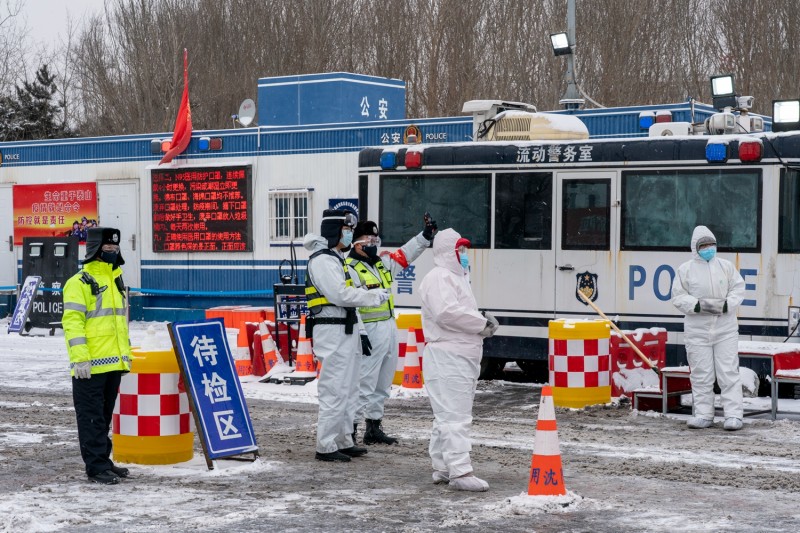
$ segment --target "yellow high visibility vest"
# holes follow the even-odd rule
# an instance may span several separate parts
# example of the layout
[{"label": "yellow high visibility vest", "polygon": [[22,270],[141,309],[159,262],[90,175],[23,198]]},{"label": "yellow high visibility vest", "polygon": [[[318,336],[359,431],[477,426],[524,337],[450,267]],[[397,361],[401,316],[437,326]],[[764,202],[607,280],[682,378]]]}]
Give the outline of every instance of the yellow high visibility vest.
[{"label": "yellow high visibility vest", "polygon": [[359,313],[363,322],[375,322],[390,319],[393,315],[393,296],[391,292],[392,274],[379,260],[374,266],[378,271],[380,277],[376,277],[374,273],[361,261],[348,256],[345,263],[350,266],[352,270],[356,272],[362,285],[368,289],[379,288],[383,288],[389,291],[390,299],[378,306],[372,307],[359,307]]},{"label": "yellow high visibility vest", "polygon": [[[74,365],[80,362],[91,361],[91,374],[99,374],[117,370],[130,372],[131,354],[127,316],[127,302],[125,296],[118,287],[115,280],[122,274],[121,269],[101,261],[92,261],[85,264],[82,271],[74,275],[66,282],[63,292],[64,309],[62,317],[62,323],[70,361],[71,374],[74,375]],[[92,286],[86,279],[93,281],[99,290],[98,294],[93,294]]]}]

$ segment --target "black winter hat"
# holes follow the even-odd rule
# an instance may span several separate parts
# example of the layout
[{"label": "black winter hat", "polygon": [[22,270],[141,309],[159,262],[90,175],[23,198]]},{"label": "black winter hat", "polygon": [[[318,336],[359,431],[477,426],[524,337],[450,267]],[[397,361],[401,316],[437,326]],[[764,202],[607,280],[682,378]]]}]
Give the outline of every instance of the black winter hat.
[{"label": "black winter hat", "polygon": [[378,236],[379,232],[377,224],[372,221],[362,221],[357,224],[354,230],[353,242],[357,242],[360,237],[367,235],[368,236]]},{"label": "black winter hat", "polygon": [[[92,227],[87,230],[86,249],[85,261],[93,260],[100,254],[102,246],[106,244],[120,245],[120,231],[114,228]],[[120,253],[118,265],[123,265],[124,261]]]},{"label": "black winter hat", "polygon": [[344,210],[325,209],[323,213],[320,232],[322,237],[327,239],[329,248],[334,247],[339,242],[342,228],[344,226],[354,227],[356,223],[355,215]]}]

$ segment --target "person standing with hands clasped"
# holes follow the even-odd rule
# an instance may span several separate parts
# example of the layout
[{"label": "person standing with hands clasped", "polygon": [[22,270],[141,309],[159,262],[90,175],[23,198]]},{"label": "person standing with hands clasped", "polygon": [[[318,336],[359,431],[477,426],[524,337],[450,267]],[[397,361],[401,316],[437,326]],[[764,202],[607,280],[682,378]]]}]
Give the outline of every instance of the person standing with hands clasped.
[{"label": "person standing with hands clasped", "polygon": [[717,243],[713,234],[706,226],[697,226],[694,230],[691,241],[692,259],[679,267],[672,286],[672,304],[685,314],[684,334],[693,398],[693,417],[687,422],[688,428],[697,429],[712,427],[714,417],[714,395],[713,388],[715,377],[720,387],[725,420],[723,428],[732,432],[742,428],[743,406],[742,386],[739,373],[737,309],[743,300],[745,283],[735,266],[729,261],[716,257]]},{"label": "person standing with hands clasped", "polygon": [[351,246],[356,219],[354,215],[345,211],[328,209],[323,212],[320,235],[309,233],[304,237],[304,247],[311,252],[307,268],[305,293],[310,314],[307,320],[307,328],[311,333],[314,354],[323,363],[318,385],[319,409],[317,429],[316,460],[345,462],[368,453],[366,449],[355,446],[351,435],[357,404],[362,343],[356,328],[358,321],[356,307],[378,307],[389,299],[389,293],[383,288],[366,291],[353,287],[344,260],[344,254]]},{"label": "person standing with hands clasped", "polygon": [[384,403],[389,396],[396,368],[399,350],[393,300],[391,290],[393,278],[419,257],[430,245],[436,230],[436,222],[425,216],[425,228],[394,253],[383,252],[379,257],[378,252],[381,242],[377,225],[371,221],[362,221],[355,227],[353,247],[346,261],[354,285],[365,289],[384,288],[390,293],[390,298],[378,307],[359,307],[359,316],[364,325],[366,336],[362,336],[363,356],[361,362],[359,403],[353,428],[353,440],[357,440],[357,425],[362,420],[366,420],[366,428],[362,442],[368,445],[379,443],[390,445],[396,443],[397,439],[386,435],[381,426],[384,413]]},{"label": "person standing with hands clasped", "polygon": [[432,460],[434,483],[448,483],[452,489],[479,492],[488,490],[488,483],[474,475],[470,457],[471,445],[470,435],[473,401],[480,369],[483,339],[492,336],[498,328],[498,321],[490,314],[479,311],[469,283],[469,264],[467,251],[471,243],[449,228],[437,233],[433,242],[434,268],[425,276],[420,287],[422,302],[422,320],[426,341],[423,359],[423,373],[434,416],[429,452]]},{"label": "person standing with hands clasped", "polygon": [[103,484],[115,484],[129,475],[128,469],[115,466],[110,458],[112,447],[109,431],[122,374],[130,371],[131,357],[127,317],[127,304],[120,266],[125,263],[120,253],[120,231],[113,228],[94,227],[87,230],[86,254],[83,269],[66,282],[63,292],[64,307],[62,322],[70,363],[72,378],[73,400],[76,414],[80,449],[89,480]]}]

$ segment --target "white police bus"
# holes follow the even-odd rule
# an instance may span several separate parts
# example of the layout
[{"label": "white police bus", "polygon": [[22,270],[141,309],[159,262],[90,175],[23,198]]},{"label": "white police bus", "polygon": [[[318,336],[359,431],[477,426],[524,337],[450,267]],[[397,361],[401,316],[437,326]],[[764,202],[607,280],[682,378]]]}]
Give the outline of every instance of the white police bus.
[{"label": "white police bus", "polygon": [[[479,306],[494,313],[502,324],[498,334],[484,343],[484,371],[490,371],[504,361],[515,360],[526,370],[539,375],[547,358],[548,321],[556,317],[597,317],[575,292],[579,289],[589,292],[596,305],[625,329],[661,327],[668,329],[667,364],[684,363],[682,315],[670,304],[671,285],[678,265],[689,259],[692,228],[706,224],[717,237],[720,256],[734,262],[746,282],[745,299],[739,313],[741,339],[783,341],[795,327],[800,284],[800,132],[763,133],[763,119],[745,113],[735,114],[729,109],[700,124],[656,122],[650,129],[651,137],[592,140],[566,117],[507,110],[482,125],[497,137],[513,139],[431,145],[409,144],[399,148],[378,147],[361,150],[359,162],[359,197],[362,216],[378,222],[384,247],[399,246],[420,228],[422,213],[428,210],[441,228],[453,227],[473,243],[470,253],[471,281]],[[432,266],[432,254],[424,254],[398,283],[396,302],[399,307],[420,308],[419,283]],[[544,119],[546,132],[535,125]],[[550,138],[555,140],[512,140]]]}]

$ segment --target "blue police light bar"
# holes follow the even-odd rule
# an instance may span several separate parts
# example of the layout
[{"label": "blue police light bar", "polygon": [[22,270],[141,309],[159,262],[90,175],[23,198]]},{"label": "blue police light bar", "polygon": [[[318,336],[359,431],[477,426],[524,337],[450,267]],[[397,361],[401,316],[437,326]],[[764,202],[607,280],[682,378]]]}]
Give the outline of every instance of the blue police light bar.
[{"label": "blue police light bar", "polygon": [[210,137],[200,137],[198,141],[198,149],[201,151],[208,151],[210,148]]},{"label": "blue police light bar", "polygon": [[650,111],[644,111],[639,114],[639,127],[642,129],[649,129],[655,122],[656,116],[654,112]]},{"label": "blue police light bar", "polygon": [[708,143],[706,146],[706,158],[709,163],[725,163],[728,159],[728,145],[725,143]]},{"label": "blue police light bar", "polygon": [[397,160],[395,152],[384,151],[381,155],[380,160],[380,165],[383,170],[391,170],[396,168],[396,164]]},{"label": "blue police light bar", "polygon": [[150,150],[151,154],[160,154],[161,152],[161,142],[163,142],[159,139],[155,139],[150,141]]}]

